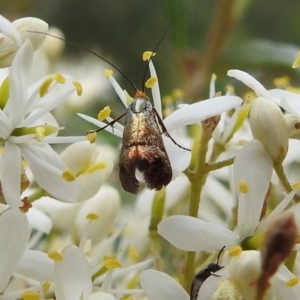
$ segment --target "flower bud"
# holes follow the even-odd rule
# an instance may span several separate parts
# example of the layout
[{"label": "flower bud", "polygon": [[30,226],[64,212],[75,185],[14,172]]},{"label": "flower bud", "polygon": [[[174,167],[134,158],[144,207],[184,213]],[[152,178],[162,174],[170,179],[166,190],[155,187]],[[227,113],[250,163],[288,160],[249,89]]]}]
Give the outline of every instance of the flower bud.
[{"label": "flower bud", "polygon": [[253,100],[252,105],[250,111],[250,124],[253,136],[253,137],[261,142],[274,161],[279,163],[283,161],[286,155],[288,148],[288,130],[286,122],[284,117],[280,109],[276,104],[271,101],[261,97],[260,97]]}]

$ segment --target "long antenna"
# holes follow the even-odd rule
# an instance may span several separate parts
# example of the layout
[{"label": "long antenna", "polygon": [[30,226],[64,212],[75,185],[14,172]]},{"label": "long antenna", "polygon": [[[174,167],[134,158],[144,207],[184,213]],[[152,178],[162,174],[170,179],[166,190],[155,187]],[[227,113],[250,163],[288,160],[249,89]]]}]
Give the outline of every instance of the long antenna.
[{"label": "long antenna", "polygon": [[146,65],[143,77],[142,87],[142,91],[143,93],[145,89],[145,85],[147,72],[149,68],[150,61],[155,54],[156,51],[160,45],[170,28],[173,23],[180,17],[184,14],[185,14],[185,11],[183,11],[182,14],[181,14],[178,16],[170,23],[169,24],[164,32],[153,50],[151,55],[149,59],[148,60],[147,65]]},{"label": "long antenna", "polygon": [[92,54],[101,59],[117,70],[119,73],[123,75],[126,79],[132,86],[135,90],[136,91],[138,91],[138,89],[131,79],[119,68],[115,65],[106,59],[95,52],[91,50],[73,42],[69,41],[65,39],[48,33],[36,31],[32,31],[28,30],[28,32],[40,34],[42,34],[58,39],[67,43],[73,46],[77,47],[86,51]]},{"label": "long antenna", "polygon": [[222,253],[226,246],[223,246],[218,255],[217,260],[217,265],[219,265],[219,261],[221,253]]}]

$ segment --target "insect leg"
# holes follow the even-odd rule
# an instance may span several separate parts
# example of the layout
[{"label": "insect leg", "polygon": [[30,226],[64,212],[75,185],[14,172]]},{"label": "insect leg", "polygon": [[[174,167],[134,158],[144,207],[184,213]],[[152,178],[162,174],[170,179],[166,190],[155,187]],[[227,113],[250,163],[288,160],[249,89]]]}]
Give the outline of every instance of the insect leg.
[{"label": "insect leg", "polygon": [[158,122],[162,129],[162,133],[163,133],[172,140],[172,142],[180,148],[185,149],[183,150],[191,151],[191,150],[180,145],[174,140],[168,132],[161,118],[157,112],[155,108],[153,108],[153,110],[156,115]]}]

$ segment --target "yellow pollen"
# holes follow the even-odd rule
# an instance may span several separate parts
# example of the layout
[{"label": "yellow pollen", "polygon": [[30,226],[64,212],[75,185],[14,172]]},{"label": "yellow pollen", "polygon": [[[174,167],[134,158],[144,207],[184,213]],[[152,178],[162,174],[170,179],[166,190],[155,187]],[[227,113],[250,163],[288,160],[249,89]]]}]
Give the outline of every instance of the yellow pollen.
[{"label": "yellow pollen", "polygon": [[277,87],[283,88],[289,85],[290,83],[290,78],[287,76],[284,76],[276,78],[273,80],[273,84]]},{"label": "yellow pollen", "polygon": [[138,260],[140,258],[140,254],[135,250],[133,246],[128,246],[128,255],[130,258]]},{"label": "yellow pollen", "polygon": [[240,180],[239,186],[240,192],[246,194],[249,192],[249,186],[246,182],[242,180],[241,182]]},{"label": "yellow pollen", "polygon": [[211,79],[212,81],[216,81],[217,79],[216,73],[215,75],[213,72]]},{"label": "yellow pollen", "polygon": [[21,294],[21,299],[26,300],[39,300],[41,299],[39,293],[32,291],[26,291],[22,293]]},{"label": "yellow pollen", "polygon": [[105,69],[105,74],[107,78],[112,76],[113,75],[113,71],[109,69]]},{"label": "yellow pollen", "polygon": [[62,254],[60,252],[53,250],[54,251],[50,251],[48,254],[48,257],[55,261],[61,261],[63,258]]},{"label": "yellow pollen", "polygon": [[100,162],[96,164],[95,164],[86,171],[89,173],[93,173],[97,171],[102,170],[107,168],[107,163],[105,162]]},{"label": "yellow pollen", "polygon": [[108,269],[113,269],[122,267],[121,263],[118,260],[111,258],[107,259],[105,259],[104,264],[104,266]]},{"label": "yellow pollen", "polygon": [[99,215],[95,213],[89,213],[86,218],[90,220],[98,220],[99,219]]},{"label": "yellow pollen", "polygon": [[291,287],[293,287],[299,283],[299,278],[295,277],[293,278],[292,278],[288,280],[285,282],[286,286]]},{"label": "yellow pollen", "polygon": [[64,84],[66,81],[65,77],[61,74],[60,73],[56,73],[54,76],[55,81],[61,84]]},{"label": "yellow pollen", "polygon": [[51,282],[44,282],[42,285],[42,290],[44,293],[48,291],[49,290],[51,286]]},{"label": "yellow pollen", "polygon": [[227,85],[226,87],[226,91],[232,93],[235,91],[234,87],[231,85]]},{"label": "yellow pollen", "polygon": [[300,190],[300,183],[295,183],[297,184],[293,184],[292,187],[293,189]]},{"label": "yellow pollen", "polygon": [[106,119],[110,116],[111,110],[109,106],[104,107],[99,113],[98,116],[98,120],[102,121]]},{"label": "yellow pollen", "polygon": [[45,79],[43,83],[41,85],[39,91],[39,96],[41,97],[45,96],[48,92],[50,86],[53,81],[53,77],[51,76],[50,76],[49,77]]},{"label": "yellow pollen", "polygon": [[174,89],[172,92],[172,96],[176,99],[182,99],[184,96],[184,91],[180,89]]},{"label": "yellow pollen", "polygon": [[152,88],[157,81],[157,78],[153,77],[151,77],[146,81],[145,86],[148,88]]},{"label": "yellow pollen", "polygon": [[96,142],[97,135],[95,131],[93,130],[87,133],[87,140],[92,144]]},{"label": "yellow pollen", "polygon": [[299,51],[295,61],[294,62],[292,66],[292,68],[298,68],[300,65],[300,51]]},{"label": "yellow pollen", "polygon": [[236,245],[237,246],[234,246],[230,248],[228,254],[229,252],[229,256],[233,257],[237,256],[242,252],[242,248],[241,247]]},{"label": "yellow pollen", "polygon": [[42,140],[45,136],[45,130],[46,132],[45,128],[39,126],[35,128],[35,132],[37,141],[42,141]]},{"label": "yellow pollen", "polygon": [[81,83],[77,81],[74,81],[72,82],[76,90],[78,96],[81,96],[83,91],[83,89]]},{"label": "yellow pollen", "polygon": [[72,171],[68,169],[68,170],[63,171],[62,175],[63,179],[67,181],[67,182],[71,182],[75,180],[75,176],[73,172]]},{"label": "yellow pollen", "polygon": [[156,55],[156,54],[151,51],[146,51],[142,54],[144,55],[142,56],[144,61],[148,60],[152,57]]}]

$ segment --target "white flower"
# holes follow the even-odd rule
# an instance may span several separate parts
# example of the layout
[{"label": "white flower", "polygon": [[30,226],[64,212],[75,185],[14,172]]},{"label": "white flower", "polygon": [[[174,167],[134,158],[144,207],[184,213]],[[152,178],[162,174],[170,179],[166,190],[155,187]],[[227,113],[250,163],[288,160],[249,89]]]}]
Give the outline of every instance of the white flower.
[{"label": "white flower", "polygon": [[43,34],[37,34],[28,32],[30,31],[47,32],[48,28],[48,24],[40,19],[30,17],[18,19],[11,23],[6,19],[0,15],[0,67],[6,67],[10,66],[12,62],[17,51],[28,38],[31,42],[34,50],[38,49],[42,43],[45,37]]},{"label": "white flower", "polygon": [[[181,127],[199,122],[210,117],[215,116],[240,105],[242,101],[239,97],[233,96],[223,96],[209,99],[190,105],[185,105],[180,108],[164,119],[163,122],[169,134],[173,137],[177,129]],[[186,169],[190,161],[191,154],[190,152],[180,148],[171,141],[168,137],[163,135],[163,140],[172,168],[173,174],[178,175],[178,173]],[[158,85],[158,80],[151,88],[152,92],[154,107],[161,119],[162,117],[161,98]],[[130,106],[128,107],[126,92],[124,92],[110,73],[108,78],[112,84],[121,100],[128,110],[131,110]],[[112,129],[110,126],[104,129],[120,137],[123,137],[124,126],[115,122]],[[82,114],[78,115],[91,123],[103,128],[106,124],[98,120]],[[153,63],[150,60],[149,67],[152,78],[157,78]],[[176,141],[180,144],[181,142],[176,137]],[[108,123],[113,119],[107,118]]]},{"label": "white flower", "polygon": [[141,273],[140,278],[141,287],[147,296],[149,300],[189,300],[190,298],[186,291],[171,277],[165,273],[154,270],[146,270]]},{"label": "white flower", "polygon": [[0,112],[0,134],[1,142],[5,144],[0,164],[1,184],[4,197],[7,203],[12,207],[20,207],[20,180],[22,169],[22,157],[26,160],[36,180],[41,187],[54,197],[66,201],[75,202],[78,191],[74,182],[67,182],[62,176],[64,171],[68,173],[68,170],[61,160],[58,154],[52,150],[48,143],[68,143],[86,139],[83,137],[57,137],[56,132],[60,129],[56,121],[49,112],[62,102],[72,93],[76,90],[71,78],[65,78],[61,75],[51,76],[36,83],[28,88],[28,82],[31,68],[33,53],[33,49],[30,41],[26,40],[17,53],[9,72],[9,95],[8,99],[0,99],[3,106],[3,100],[5,106]]},{"label": "white flower", "polygon": [[30,228],[25,214],[20,212],[18,208],[16,209],[8,209],[0,215],[0,261],[1,265],[0,272],[0,291],[2,292],[7,285],[18,263],[22,256],[25,251],[29,241],[30,233]]},{"label": "white flower", "polygon": [[82,201],[90,198],[94,196],[99,190],[101,186],[105,183],[111,172],[113,168],[113,161],[102,158],[102,152],[97,149],[95,144],[92,144],[88,141],[83,141],[74,143],[66,148],[60,155],[63,162],[72,172],[74,174],[79,193],[76,200]]}]

